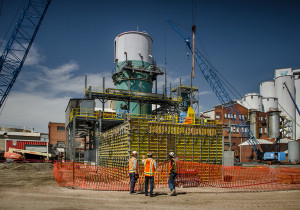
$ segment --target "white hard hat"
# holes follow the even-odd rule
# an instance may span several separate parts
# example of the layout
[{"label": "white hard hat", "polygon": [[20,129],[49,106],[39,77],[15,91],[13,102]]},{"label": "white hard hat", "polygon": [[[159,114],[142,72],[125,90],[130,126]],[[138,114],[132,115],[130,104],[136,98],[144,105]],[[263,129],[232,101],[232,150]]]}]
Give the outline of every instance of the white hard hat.
[{"label": "white hard hat", "polygon": [[132,154],[137,154],[137,151],[132,151]]},{"label": "white hard hat", "polygon": [[169,155],[169,156],[174,157],[175,153],[174,155],[174,152],[170,152]]}]

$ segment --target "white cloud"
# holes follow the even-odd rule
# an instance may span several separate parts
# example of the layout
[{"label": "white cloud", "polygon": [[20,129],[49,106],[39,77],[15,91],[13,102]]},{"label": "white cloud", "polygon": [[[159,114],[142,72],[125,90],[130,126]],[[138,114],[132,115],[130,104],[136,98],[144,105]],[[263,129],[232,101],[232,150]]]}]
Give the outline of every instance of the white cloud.
[{"label": "white cloud", "polygon": [[32,45],[28,54],[24,63],[24,65],[30,66],[32,65],[36,65],[40,63],[40,62],[44,60],[44,56],[43,56],[39,53],[38,48],[35,44],[32,44]]},{"label": "white cloud", "polygon": [[57,122],[64,122],[64,113],[69,97],[55,98],[50,98],[46,96],[48,95],[43,96],[35,94],[20,92],[13,92],[8,97],[3,111],[1,115],[0,122],[1,125],[7,125],[24,126],[34,128],[38,131],[43,132],[48,132],[48,121]]},{"label": "white cloud", "polygon": [[[84,93],[84,74],[79,74],[79,66],[74,60],[53,68],[46,67],[39,64],[43,56],[41,56],[37,48],[33,46],[30,52],[32,52],[26,61],[28,65],[32,65],[32,68],[36,69],[34,73],[30,73],[29,71],[23,71],[22,75],[18,79],[18,87],[22,86],[21,90],[12,91],[8,97],[0,118],[0,125],[10,125],[31,127],[40,132],[48,132],[48,122],[64,122],[65,118],[65,110],[69,100],[72,97],[83,97]],[[106,76],[106,87],[113,87],[113,83],[109,72],[103,72],[105,73],[92,74],[88,74],[88,85],[93,86],[102,86],[102,78]]]}]

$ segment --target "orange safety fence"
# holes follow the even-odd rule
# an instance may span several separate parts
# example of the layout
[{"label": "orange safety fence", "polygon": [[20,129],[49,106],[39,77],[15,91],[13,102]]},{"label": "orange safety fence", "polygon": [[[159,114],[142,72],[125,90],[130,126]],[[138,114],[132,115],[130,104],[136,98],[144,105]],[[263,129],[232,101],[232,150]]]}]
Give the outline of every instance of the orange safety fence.
[{"label": "orange safety fence", "polygon": [[[176,185],[180,187],[207,187],[224,188],[237,189],[245,191],[260,191],[279,190],[300,189],[300,167],[286,167],[280,166],[277,168],[270,168],[269,166],[251,167],[229,166],[182,161],[177,161],[178,169],[178,174],[176,178]],[[56,181],[59,186],[98,190],[127,191],[130,189],[130,185],[128,167],[109,167],[88,165],[83,163],[67,162],[55,162],[53,171]],[[157,164],[157,169],[155,173],[155,188],[164,188],[168,187],[168,178],[169,162]],[[137,182],[135,189],[139,191],[144,189],[144,181],[143,166],[138,169],[140,177]]]}]

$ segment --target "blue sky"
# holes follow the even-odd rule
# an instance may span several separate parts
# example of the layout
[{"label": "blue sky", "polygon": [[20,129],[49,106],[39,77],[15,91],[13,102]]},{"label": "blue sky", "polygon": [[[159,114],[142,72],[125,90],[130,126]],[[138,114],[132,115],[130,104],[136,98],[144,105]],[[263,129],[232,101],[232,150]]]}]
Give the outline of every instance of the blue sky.
[{"label": "blue sky", "polygon": [[[35,40],[33,47],[0,117],[0,125],[16,125],[32,127],[40,131],[47,132],[47,122],[52,121],[64,121],[64,111],[69,97],[82,97],[84,74],[89,74],[89,85],[101,86],[102,82],[101,77],[105,75],[108,79],[107,85],[112,86],[111,73],[115,66],[113,62],[113,39],[121,32],[133,30],[147,31],[153,37],[153,56],[159,65],[163,66],[165,53],[165,29],[164,18],[168,17],[189,29],[192,24],[192,1],[158,1],[136,1],[56,0],[52,0],[51,4]],[[196,43],[198,48],[205,51],[209,59],[214,65],[234,86],[242,94],[250,92],[258,92],[259,83],[273,78],[274,69],[287,67],[300,68],[300,23],[300,1],[292,0],[226,0],[211,0],[209,1],[197,1],[196,16],[197,31],[201,41]],[[191,69],[191,60],[186,57],[187,50],[183,41],[171,28],[167,26],[167,57],[168,79],[174,86],[180,76],[189,85],[189,77],[188,73]],[[197,68],[194,84],[198,86],[201,93],[200,99],[201,111],[211,108],[219,102]],[[9,38],[4,36],[22,0],[3,0],[3,6],[0,18],[0,40]]]}]

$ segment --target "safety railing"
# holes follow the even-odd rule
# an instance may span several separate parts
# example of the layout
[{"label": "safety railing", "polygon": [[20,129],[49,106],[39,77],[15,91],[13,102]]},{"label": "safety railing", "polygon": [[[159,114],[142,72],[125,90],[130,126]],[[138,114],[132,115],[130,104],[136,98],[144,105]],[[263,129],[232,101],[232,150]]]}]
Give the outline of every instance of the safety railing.
[{"label": "safety railing", "polygon": [[70,122],[72,122],[74,117],[78,117],[82,119],[83,118],[87,120],[90,119],[98,119],[99,117],[99,112],[96,111],[92,109],[85,109],[77,108],[73,108],[70,114]]},{"label": "safety railing", "polygon": [[125,96],[123,95],[130,96],[141,97],[149,99],[155,99],[170,100],[180,102],[182,101],[182,98],[179,96],[173,96],[175,95],[168,96],[161,94],[151,93],[141,92],[139,91],[125,90],[110,88],[104,89],[100,87],[90,87],[85,89],[85,94],[87,94],[89,90],[90,91],[93,93],[111,94],[116,95]]},{"label": "safety railing", "polygon": [[[145,120],[159,122],[164,123],[168,123],[183,124],[178,122],[182,121],[182,123],[185,119],[185,117],[178,117],[178,115],[177,114],[173,115],[168,114],[160,115],[137,114],[133,113],[121,112],[104,112],[96,111],[92,109],[87,109],[73,108],[70,114],[70,122],[72,122],[74,117],[79,117],[87,120],[92,119],[99,119],[100,116],[102,119],[113,120],[118,120],[131,119],[143,119]],[[217,121],[213,120],[198,118],[195,119],[195,124],[193,125],[216,125]]]}]

